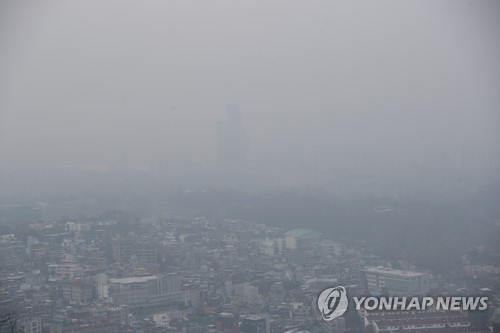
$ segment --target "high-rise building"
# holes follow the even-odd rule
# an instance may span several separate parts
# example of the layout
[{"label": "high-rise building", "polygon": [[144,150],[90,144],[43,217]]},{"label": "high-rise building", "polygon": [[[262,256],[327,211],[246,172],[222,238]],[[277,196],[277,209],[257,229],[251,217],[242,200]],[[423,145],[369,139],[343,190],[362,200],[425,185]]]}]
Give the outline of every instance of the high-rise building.
[{"label": "high-rise building", "polygon": [[369,267],[364,272],[367,283],[367,289],[371,291],[378,291],[385,290],[392,295],[423,295],[429,291],[430,287],[429,277],[427,273],[399,270],[386,267]]},{"label": "high-rise building", "polygon": [[222,312],[218,314],[217,314],[215,323],[216,327],[216,332],[219,333],[239,333],[239,326],[238,319],[234,314],[226,312]]},{"label": "high-rise building", "polygon": [[118,279],[109,279],[109,294],[113,304],[125,304],[132,307],[137,306],[158,306],[172,303],[181,300],[180,285],[180,279],[177,273],[168,273],[168,274],[148,276],[120,278]]},{"label": "high-rise building", "polygon": [[154,245],[150,243],[146,243],[124,239],[126,240],[114,240],[111,244],[111,249],[112,259],[116,262],[128,262],[135,257],[136,260],[145,264],[156,264],[158,256],[158,252]]},{"label": "high-rise building", "polygon": [[42,325],[41,318],[39,317],[31,317],[27,318],[24,318],[16,321],[16,332],[33,333],[41,333],[42,331]]},{"label": "high-rise building", "polygon": [[252,315],[251,317],[250,315],[248,316],[241,317],[240,333],[265,333],[267,332],[266,323],[266,318],[261,316]]},{"label": "high-rise building", "polygon": [[217,122],[217,140],[218,156],[220,160],[227,161],[239,161],[245,159],[248,149],[248,141],[243,123],[239,112],[239,108],[237,104],[229,104],[227,107],[227,113],[226,120]]}]

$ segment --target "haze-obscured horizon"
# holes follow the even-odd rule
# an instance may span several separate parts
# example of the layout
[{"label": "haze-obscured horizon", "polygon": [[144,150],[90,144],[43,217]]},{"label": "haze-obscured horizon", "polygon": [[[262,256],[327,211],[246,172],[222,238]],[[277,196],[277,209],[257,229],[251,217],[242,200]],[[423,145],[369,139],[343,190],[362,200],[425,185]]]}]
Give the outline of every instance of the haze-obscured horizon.
[{"label": "haze-obscured horizon", "polygon": [[[4,181],[11,185],[29,174],[48,169],[146,170],[171,176],[188,175],[188,184],[194,184],[196,175],[208,176],[228,172],[240,172],[251,177],[265,175],[284,184],[294,184],[302,174],[310,172],[341,172],[351,169],[364,174],[393,170],[408,170],[414,181],[439,169],[440,174],[459,172],[496,180],[500,168],[499,112],[500,102],[500,48],[498,41],[500,2],[455,1],[402,3],[394,1],[366,3],[281,1],[263,4],[254,2],[216,1],[194,3],[161,1],[89,1],[67,2],[5,2],[0,8],[0,167]],[[237,103],[248,145],[238,161],[224,161],[218,154],[218,124],[226,120],[226,107]],[[304,176],[304,182],[328,187],[327,176]],[[230,176],[224,182],[238,186]]]},{"label": "haze-obscured horizon", "polygon": [[[500,284],[500,55],[500,1],[445,0],[439,1],[202,1],[131,0],[13,1],[0,3],[0,305],[0,332],[26,329],[63,332],[104,331],[266,332],[338,332],[367,333],[400,326],[380,326],[364,312],[324,325],[315,309],[316,282],[356,287],[360,295],[460,295],[484,292],[498,308]],[[492,332],[487,313],[469,313],[461,317],[439,315],[428,327],[434,332]],[[401,328],[420,332],[429,312],[402,317]],[[264,327],[245,328],[243,315],[265,315]],[[399,270],[369,279],[366,273],[372,265]],[[227,311],[235,312],[230,325],[226,326]],[[396,323],[399,311],[389,315]]]}]

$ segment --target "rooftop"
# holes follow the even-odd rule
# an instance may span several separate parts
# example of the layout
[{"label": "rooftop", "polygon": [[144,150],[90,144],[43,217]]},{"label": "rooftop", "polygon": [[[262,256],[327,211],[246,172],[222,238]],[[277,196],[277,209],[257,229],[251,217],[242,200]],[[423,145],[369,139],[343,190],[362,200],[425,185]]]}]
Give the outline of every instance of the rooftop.
[{"label": "rooftop", "polygon": [[132,277],[113,279],[109,279],[110,283],[128,284],[129,283],[141,283],[157,279],[157,276],[145,276],[141,277]]},{"label": "rooftop", "polygon": [[321,235],[321,233],[315,231],[310,229],[304,228],[296,228],[298,229],[293,229],[285,233],[285,236],[291,237],[302,238],[319,238]]},{"label": "rooftop", "polygon": [[366,268],[366,272],[383,274],[390,274],[394,275],[403,276],[415,277],[423,275],[425,273],[411,271],[394,269],[387,267],[380,266],[378,267],[368,267]]}]

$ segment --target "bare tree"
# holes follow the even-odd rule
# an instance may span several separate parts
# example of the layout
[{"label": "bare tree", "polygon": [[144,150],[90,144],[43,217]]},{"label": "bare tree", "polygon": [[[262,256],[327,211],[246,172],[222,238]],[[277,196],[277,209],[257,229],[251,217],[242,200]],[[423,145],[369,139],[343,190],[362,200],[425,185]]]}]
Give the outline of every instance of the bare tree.
[{"label": "bare tree", "polygon": [[15,333],[16,331],[17,320],[15,317],[15,313],[13,312],[7,312],[9,313],[4,313],[0,314],[0,331],[6,325],[10,333]]}]

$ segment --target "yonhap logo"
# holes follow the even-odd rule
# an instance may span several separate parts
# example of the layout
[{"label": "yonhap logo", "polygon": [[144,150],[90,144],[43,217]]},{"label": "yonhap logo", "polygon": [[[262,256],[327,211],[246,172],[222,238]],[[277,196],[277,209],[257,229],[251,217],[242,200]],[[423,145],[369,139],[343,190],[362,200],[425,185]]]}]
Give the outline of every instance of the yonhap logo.
[{"label": "yonhap logo", "polygon": [[346,312],[348,305],[347,293],[345,288],[341,286],[332,288],[328,288],[322,291],[318,298],[317,302],[318,308],[322,315],[324,321],[330,321],[341,316]]},{"label": "yonhap logo", "polygon": [[[468,296],[438,296],[432,297],[428,296],[414,297],[397,296],[375,297],[366,297],[352,297],[354,308],[358,311],[362,309],[369,311],[377,310],[396,311],[425,311],[432,308],[438,311],[455,311],[459,310],[470,311],[478,310],[480,311],[488,309],[488,297],[484,296],[480,297]],[[320,293],[317,302],[318,308],[322,315],[323,320],[330,321],[341,316],[346,312],[349,303],[345,287],[339,286],[325,289]]]}]

